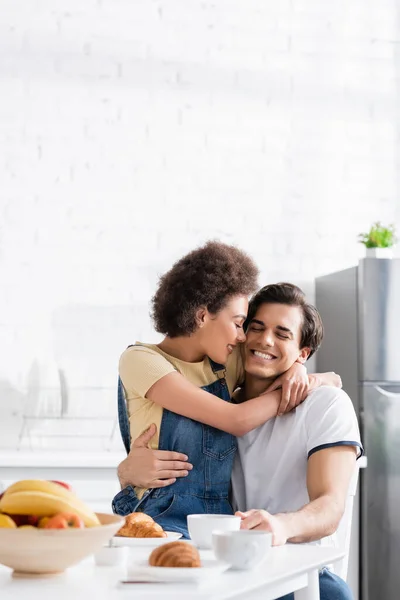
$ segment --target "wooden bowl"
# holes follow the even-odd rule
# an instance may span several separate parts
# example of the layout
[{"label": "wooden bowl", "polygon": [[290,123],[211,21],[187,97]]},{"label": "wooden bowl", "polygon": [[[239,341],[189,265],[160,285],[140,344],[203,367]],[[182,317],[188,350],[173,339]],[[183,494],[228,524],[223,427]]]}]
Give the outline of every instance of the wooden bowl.
[{"label": "wooden bowl", "polygon": [[61,573],[67,568],[73,566],[89,555],[95,552],[108,542],[125,522],[124,518],[116,515],[97,513],[101,526],[86,528],[71,528],[63,530],[27,528],[17,529],[0,528],[0,563],[12,569],[14,576],[49,576]]}]

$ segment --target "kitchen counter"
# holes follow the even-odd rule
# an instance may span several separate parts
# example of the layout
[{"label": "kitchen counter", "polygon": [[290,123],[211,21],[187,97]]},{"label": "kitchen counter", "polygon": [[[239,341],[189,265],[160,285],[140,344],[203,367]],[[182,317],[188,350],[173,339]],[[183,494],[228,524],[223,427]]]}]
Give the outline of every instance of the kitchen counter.
[{"label": "kitchen counter", "polygon": [[94,452],[36,452],[0,452],[0,489],[6,487],[13,481],[24,479],[38,479],[61,480],[70,482],[76,490],[88,499],[86,487],[91,488],[86,484],[90,482],[98,482],[98,486],[103,486],[108,507],[113,496],[120,488],[117,477],[117,468],[120,462],[126,457],[126,453]]},{"label": "kitchen counter", "polygon": [[30,452],[22,451],[0,451],[0,468],[8,468],[23,467],[27,468],[48,467],[77,468],[115,468],[126,457],[126,453],[104,452],[90,452],[80,451],[72,452],[34,451]]},{"label": "kitchen counter", "polygon": [[0,453],[0,492],[17,480],[34,479],[61,480],[69,483],[77,494],[97,512],[111,512],[111,500],[120,489],[117,473],[117,468],[120,462],[126,457],[126,453],[96,452],[43,452],[9,451]]}]

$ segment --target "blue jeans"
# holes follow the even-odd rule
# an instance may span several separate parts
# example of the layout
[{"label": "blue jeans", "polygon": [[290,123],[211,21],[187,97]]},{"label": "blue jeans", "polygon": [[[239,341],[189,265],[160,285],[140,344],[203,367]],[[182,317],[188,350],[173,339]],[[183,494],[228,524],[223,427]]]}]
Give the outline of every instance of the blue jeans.
[{"label": "blue jeans", "polygon": [[[320,595],[320,600],[353,600],[353,596],[346,582],[325,568],[320,573],[319,577]],[[278,599],[279,600],[294,600],[294,594],[292,593]]]}]

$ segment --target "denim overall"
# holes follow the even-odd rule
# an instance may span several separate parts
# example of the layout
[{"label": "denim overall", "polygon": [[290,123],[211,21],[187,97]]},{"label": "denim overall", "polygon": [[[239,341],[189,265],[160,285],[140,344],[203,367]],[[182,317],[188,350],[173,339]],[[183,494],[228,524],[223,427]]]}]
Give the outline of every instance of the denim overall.
[{"label": "denim overall", "polygon": [[[229,500],[230,480],[237,443],[235,436],[164,409],[161,424],[158,449],[174,451],[187,454],[193,466],[187,477],[177,479],[175,483],[168,487],[148,490],[139,502],[132,486],[128,486],[115,496],[112,503],[113,511],[118,514],[123,515],[138,511],[147,513],[166,530],[181,533],[185,539],[189,537],[187,527],[187,515],[195,513],[232,514],[232,508]],[[130,448],[130,438],[128,414],[122,384],[119,379],[118,392],[118,406],[120,430],[127,453]],[[201,388],[227,402],[231,401],[229,391],[224,377],[220,377],[219,373],[225,368],[209,359],[213,372],[219,377],[216,381]]]}]

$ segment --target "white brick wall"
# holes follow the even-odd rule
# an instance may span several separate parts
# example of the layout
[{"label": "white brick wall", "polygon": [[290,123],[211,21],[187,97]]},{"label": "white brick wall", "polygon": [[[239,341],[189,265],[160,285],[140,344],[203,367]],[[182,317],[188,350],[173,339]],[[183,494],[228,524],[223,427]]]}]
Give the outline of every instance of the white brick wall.
[{"label": "white brick wall", "polygon": [[[399,170],[398,25],[395,0],[326,3],[314,0],[203,0],[3,0],[0,6],[0,282],[0,328],[2,353],[0,363],[0,447],[109,447],[115,408],[114,387],[119,353],[134,339],[155,340],[148,316],[148,304],[159,274],[183,253],[211,237],[238,244],[253,255],[262,269],[261,283],[285,279],[298,283],[312,295],[315,276],[354,264],[363,252],[355,237],[375,219],[400,222],[398,199]],[[34,420],[36,416],[56,417],[61,407],[58,369],[63,371],[69,404],[65,410],[73,421]],[[95,411],[101,418],[90,439],[81,434],[87,430],[71,417],[86,417]],[[44,432],[63,430],[68,437],[47,438]]]}]

